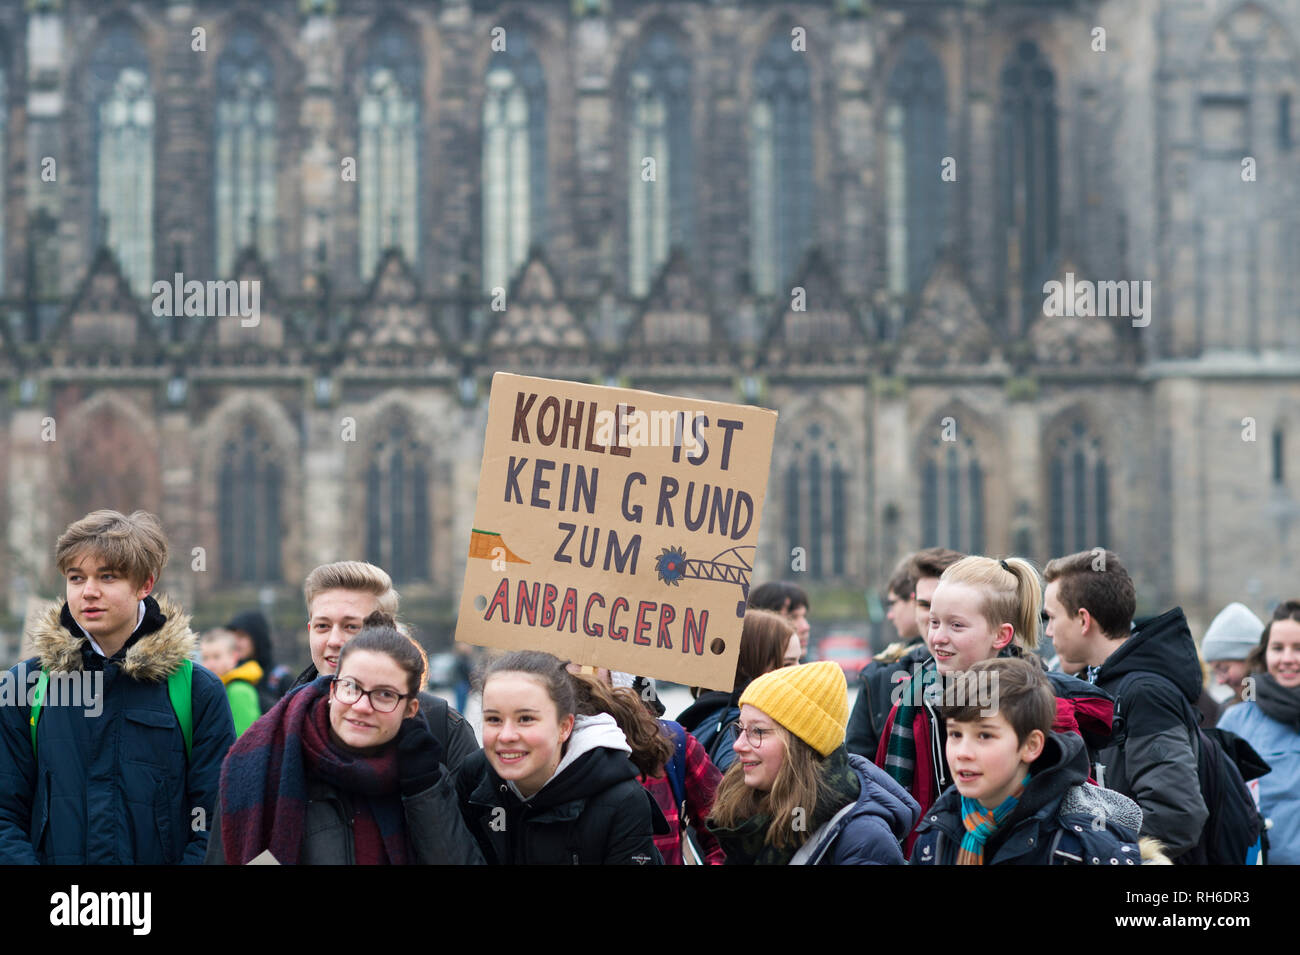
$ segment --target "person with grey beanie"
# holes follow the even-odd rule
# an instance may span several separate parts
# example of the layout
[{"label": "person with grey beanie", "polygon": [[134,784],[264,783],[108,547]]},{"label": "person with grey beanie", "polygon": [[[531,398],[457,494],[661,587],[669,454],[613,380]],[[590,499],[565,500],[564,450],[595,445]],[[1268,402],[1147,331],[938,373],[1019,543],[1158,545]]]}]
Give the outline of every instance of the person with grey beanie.
[{"label": "person with grey beanie", "polygon": [[1264,622],[1240,602],[1233,602],[1224,607],[1211,623],[1204,637],[1201,648],[1201,656],[1213,670],[1217,683],[1230,687],[1235,694],[1227,702],[1228,707],[1242,701],[1243,681],[1249,671],[1246,657],[1256,646],[1264,629]]}]

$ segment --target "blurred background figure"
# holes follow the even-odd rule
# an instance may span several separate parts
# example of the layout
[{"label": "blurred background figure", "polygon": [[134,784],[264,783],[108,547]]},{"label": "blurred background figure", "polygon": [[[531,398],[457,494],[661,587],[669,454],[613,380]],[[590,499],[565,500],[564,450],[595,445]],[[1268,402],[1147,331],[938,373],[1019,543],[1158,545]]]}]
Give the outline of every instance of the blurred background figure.
[{"label": "blurred background figure", "polygon": [[200,640],[201,663],[221,679],[225,687],[237,738],[260,717],[262,712],[257,687],[263,675],[260,665],[253,658],[240,662],[238,652],[240,643],[237,634],[227,629],[214,629],[205,633]]},{"label": "blurred background figure", "polygon": [[810,606],[806,592],[796,584],[784,581],[770,581],[760,585],[751,591],[748,602],[749,608],[771,611],[783,615],[791,622],[800,642],[800,659],[808,660],[809,642],[811,627],[807,617]]},{"label": "blurred background figure", "polygon": [[238,613],[227,622],[225,629],[233,633],[237,642],[237,657],[240,665],[254,660],[260,669],[260,679],[252,681],[256,688],[261,713],[269,711],[286,691],[293,681],[293,674],[287,667],[274,665],[271,629],[268,619],[260,609],[250,609]]},{"label": "blurred background figure", "polygon": [[454,645],[454,679],[455,707],[458,712],[464,713],[468,700],[474,668],[476,664],[477,654],[474,646],[456,641]]},{"label": "blurred background figure", "polygon": [[1201,655],[1213,672],[1216,684],[1231,690],[1231,696],[1220,700],[1226,708],[1242,701],[1243,680],[1249,671],[1247,657],[1260,641],[1260,636],[1264,629],[1264,622],[1244,605],[1238,602],[1233,602],[1224,607],[1215,617],[1206,632],[1201,647]]}]

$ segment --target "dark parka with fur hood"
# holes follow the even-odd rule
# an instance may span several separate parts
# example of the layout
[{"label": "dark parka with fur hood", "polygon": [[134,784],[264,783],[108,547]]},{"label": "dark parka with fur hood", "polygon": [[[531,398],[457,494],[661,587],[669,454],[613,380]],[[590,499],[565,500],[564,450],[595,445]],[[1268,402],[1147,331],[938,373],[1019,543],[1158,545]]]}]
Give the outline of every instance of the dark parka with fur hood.
[{"label": "dark parka with fur hood", "polygon": [[[187,760],[183,736],[168,694],[166,677],[197,652],[197,640],[180,608],[163,596],[145,598],[145,617],[120,651],[107,661],[93,650],[66,606],[52,607],[36,621],[30,634],[37,656],[17,664],[3,677],[19,690],[18,699],[0,707],[0,864],[166,864],[203,862],[208,836],[204,820],[211,820],[216,806],[220,766],[235,737],[225,690],[217,676],[195,663],[192,681],[193,749]],[[68,689],[69,677],[60,685],[69,700],[60,706],[51,692],[39,716],[36,754],[32,745],[28,691],[43,665],[51,671],[51,688],[58,674],[72,674],[88,691],[101,670],[103,694],[85,707]]]},{"label": "dark parka with fur hood", "polygon": [[500,779],[481,750],[466,758],[455,774],[462,816],[490,865],[661,864],[661,858],[653,843],[654,819],[653,799],[638,780],[638,768],[629,760],[630,749],[612,717],[605,714],[593,717],[578,716],[563,758],[552,778],[528,799],[522,799],[514,785]]}]

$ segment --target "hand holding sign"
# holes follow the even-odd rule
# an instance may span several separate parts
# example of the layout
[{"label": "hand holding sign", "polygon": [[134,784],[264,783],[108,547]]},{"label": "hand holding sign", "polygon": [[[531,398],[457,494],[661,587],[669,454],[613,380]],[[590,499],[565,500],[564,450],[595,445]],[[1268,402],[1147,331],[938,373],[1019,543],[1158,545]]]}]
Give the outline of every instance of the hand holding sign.
[{"label": "hand holding sign", "polygon": [[509,649],[542,649],[566,659],[700,686],[731,687],[752,571],[777,413],[758,408],[499,373],[493,379],[482,467],[456,640]]}]

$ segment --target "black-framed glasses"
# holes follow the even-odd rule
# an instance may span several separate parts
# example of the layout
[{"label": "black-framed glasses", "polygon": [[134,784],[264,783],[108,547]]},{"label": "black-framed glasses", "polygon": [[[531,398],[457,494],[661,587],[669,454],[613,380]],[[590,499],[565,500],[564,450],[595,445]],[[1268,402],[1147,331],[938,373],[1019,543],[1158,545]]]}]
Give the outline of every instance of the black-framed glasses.
[{"label": "black-framed glasses", "polygon": [[347,705],[353,705],[359,702],[362,697],[368,697],[371,707],[378,713],[391,713],[396,709],[400,702],[412,694],[401,694],[391,689],[383,688],[365,690],[351,678],[333,677],[332,682],[335,689],[335,697],[341,702]]},{"label": "black-framed glasses", "polygon": [[734,721],[728,725],[728,729],[735,739],[739,739],[740,735],[744,734],[750,746],[756,750],[761,747],[765,738],[775,734],[775,730],[770,728],[750,727],[746,728],[738,721]]}]

